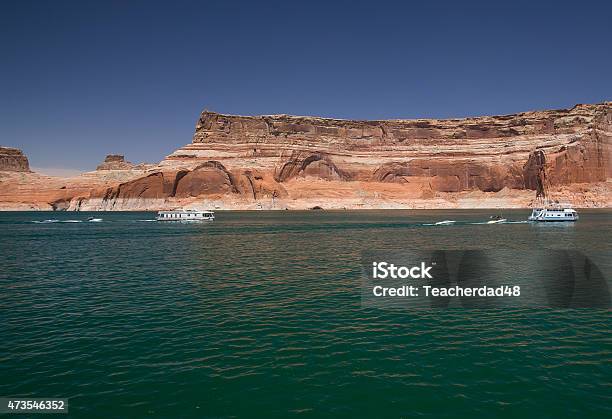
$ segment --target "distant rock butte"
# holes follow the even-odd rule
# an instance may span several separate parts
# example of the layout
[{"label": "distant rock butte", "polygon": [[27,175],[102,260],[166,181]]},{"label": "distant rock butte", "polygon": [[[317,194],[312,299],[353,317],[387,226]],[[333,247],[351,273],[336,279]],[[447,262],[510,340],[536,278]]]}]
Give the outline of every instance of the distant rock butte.
[{"label": "distant rock butte", "polygon": [[27,158],[21,150],[15,148],[5,147],[0,146],[0,171],[23,172],[30,172],[29,163]]},{"label": "distant rock butte", "polygon": [[[239,209],[276,208],[304,209],[313,208],[427,208],[526,207],[534,197],[538,172],[544,164],[554,197],[584,207],[611,207],[610,165],[612,134],[612,101],[595,105],[578,105],[569,110],[537,111],[512,115],[440,120],[436,119],[360,121],[281,115],[257,116],[233,116],[204,111],[198,121],[192,142],[174,152],[156,166],[132,165],[116,154],[109,156],[97,169],[68,184],[61,195],[62,206],[68,209],[136,210],[186,207]],[[22,184],[18,191],[0,195],[0,206],[8,206],[16,200],[25,205],[45,207],[37,197],[28,197],[28,187]],[[39,185],[45,192],[46,205],[53,207],[57,193],[52,186]],[[103,176],[104,171],[124,170],[121,175]],[[89,185],[66,192],[75,182]]]},{"label": "distant rock butte", "polygon": [[133,163],[125,161],[124,155],[111,154],[106,156],[105,160],[101,164],[97,166],[96,170],[127,170],[131,169],[135,166]]},{"label": "distant rock butte", "polygon": [[147,163],[136,164],[126,161],[124,155],[114,154],[109,154],[100,165],[98,165],[96,169],[97,171],[110,170],[123,170],[146,169],[156,165],[145,164]]}]

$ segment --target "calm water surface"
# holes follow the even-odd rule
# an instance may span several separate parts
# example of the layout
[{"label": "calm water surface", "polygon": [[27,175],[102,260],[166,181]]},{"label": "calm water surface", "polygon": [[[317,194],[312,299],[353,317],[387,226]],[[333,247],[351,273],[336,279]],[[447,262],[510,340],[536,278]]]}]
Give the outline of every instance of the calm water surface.
[{"label": "calm water surface", "polygon": [[[469,223],[486,220],[491,211],[244,212],[218,212],[214,224],[169,224],[150,222],[154,213],[97,213],[102,223],[33,223],[47,219],[85,220],[89,213],[0,213],[0,396],[68,397],[72,417],[198,417],[316,415],[354,416],[501,417],[528,416],[551,417],[603,417],[612,415],[612,347],[610,311],[593,309],[571,310],[534,309],[409,311],[362,308],[359,289],[362,250],[395,250],[407,247],[459,248],[473,246],[524,249],[546,246],[609,252],[611,248],[612,211],[582,211],[579,223],[564,226],[523,224],[479,225]],[[504,211],[504,217],[524,221],[529,211]],[[422,226],[445,218],[460,221],[454,226]]]}]

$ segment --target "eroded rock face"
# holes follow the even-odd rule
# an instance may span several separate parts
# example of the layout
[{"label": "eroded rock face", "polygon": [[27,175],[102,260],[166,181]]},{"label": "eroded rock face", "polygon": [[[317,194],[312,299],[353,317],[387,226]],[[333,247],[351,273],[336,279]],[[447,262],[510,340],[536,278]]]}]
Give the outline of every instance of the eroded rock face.
[{"label": "eroded rock face", "polygon": [[146,176],[134,179],[106,189],[93,191],[90,198],[101,198],[103,207],[113,209],[117,206],[121,207],[127,201],[163,201],[169,198],[183,198],[211,194],[238,193],[232,175],[218,162],[211,161],[200,164],[194,170],[158,171],[151,173]]},{"label": "eroded rock face", "polygon": [[191,171],[182,171],[177,178],[173,195],[180,198],[185,197],[196,197],[201,195],[234,193],[238,193],[235,179],[220,162],[209,161],[202,164]]},{"label": "eroded rock face", "polygon": [[7,182],[27,182],[22,179],[0,180],[0,208],[4,200],[38,208],[42,198],[47,209],[148,210],[190,206],[230,208],[357,208],[442,208],[502,206],[508,207],[527,206],[535,196],[534,190],[542,190],[541,175],[545,173],[546,188],[578,206],[610,206],[610,160],[612,137],[612,102],[594,105],[578,105],[568,110],[528,112],[512,115],[442,120],[356,121],[282,115],[254,116],[232,116],[205,111],[199,118],[192,142],[173,153],[158,165],[133,165],[117,154],[108,156],[98,170],[64,182],[59,190],[60,180],[40,182],[35,186]]},{"label": "eroded rock face", "polygon": [[329,156],[323,153],[315,153],[298,151],[294,153],[283,163],[276,168],[275,179],[279,182],[283,182],[298,176],[310,176],[322,179],[331,180],[350,180],[350,175],[342,172],[333,162]]},{"label": "eroded rock face", "polygon": [[315,178],[332,181],[359,181],[389,183],[424,183],[435,192],[454,192],[478,190],[484,192],[496,192],[504,189],[535,189],[531,156],[537,152],[546,155],[546,169],[551,186],[578,183],[605,182],[610,175],[610,149],[612,134],[612,107],[610,102],[597,105],[579,105],[569,110],[529,112],[512,115],[443,120],[356,121],[282,115],[258,116],[230,116],[204,111],[198,121],[192,143],[169,156],[161,165],[188,164],[207,159],[219,160],[232,169],[262,169],[273,173],[277,183],[285,183],[296,178]]},{"label": "eroded rock face", "polygon": [[27,158],[22,151],[16,148],[4,147],[0,146],[0,171],[23,172],[30,172],[29,163]]}]

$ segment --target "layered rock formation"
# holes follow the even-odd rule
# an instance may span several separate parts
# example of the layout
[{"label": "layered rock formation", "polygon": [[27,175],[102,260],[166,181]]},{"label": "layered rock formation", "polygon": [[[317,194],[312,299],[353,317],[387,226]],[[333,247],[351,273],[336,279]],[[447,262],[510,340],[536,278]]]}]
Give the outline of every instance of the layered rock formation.
[{"label": "layered rock formation", "polygon": [[540,150],[548,156],[551,181],[557,184],[605,181],[609,174],[609,152],[612,110],[609,104],[596,105],[579,105],[570,110],[530,112],[515,115],[444,120],[354,121],[280,115],[253,117],[232,116],[203,112],[197,124],[193,142],[169,156],[167,160],[185,162],[205,160],[221,161],[229,168],[254,168],[273,171],[279,183],[297,177],[311,176],[329,180],[395,182],[414,182],[426,178],[434,192],[456,192],[464,190],[498,191],[505,187],[521,189],[529,186],[527,162],[531,153]]},{"label": "layered rock formation", "polygon": [[[536,190],[539,170],[545,170],[551,191],[573,184],[605,183],[610,176],[610,158],[612,131],[612,103],[595,105],[578,105],[569,110],[529,112],[513,115],[441,120],[356,121],[282,115],[252,117],[225,115],[204,111],[198,121],[192,143],[178,150],[161,163],[162,167],[190,167],[204,160],[221,162],[238,177],[246,171],[272,174],[276,183],[273,188],[295,200],[321,196],[321,204],[325,206],[325,197],[340,204],[336,191],[341,191],[348,206],[355,206],[364,195],[369,195],[370,201],[380,199],[424,206],[429,199],[435,207],[435,197],[452,202],[462,194],[475,192],[496,193],[506,189],[516,191]],[[587,205],[577,196],[571,199],[580,205]],[[371,206],[367,199],[361,199],[363,206]],[[309,192],[302,187],[306,180]],[[483,200],[491,199],[489,195],[482,195]],[[602,197],[602,203],[609,197]]]},{"label": "layered rock formation", "polygon": [[28,160],[21,150],[15,148],[5,147],[0,146],[0,171],[25,172],[30,172],[29,164]]},{"label": "layered rock formation", "polygon": [[[9,149],[14,151],[10,153],[11,160],[9,165],[0,166],[0,210],[57,210],[80,209],[80,204],[88,199],[96,190],[111,187],[143,176],[147,173],[144,168],[136,166],[126,169],[109,168],[86,173],[72,177],[56,177],[28,171],[28,159],[17,149]],[[20,171],[14,170],[16,164],[13,156],[17,156],[18,167]]]},{"label": "layered rock formation", "polygon": [[[513,115],[441,120],[412,120],[356,121],[282,115],[256,116],[233,116],[204,111],[198,121],[192,142],[171,154],[157,166],[140,167],[140,172],[131,165],[120,182],[107,181],[94,185],[85,193],[74,194],[67,205],[68,209],[156,209],[188,206],[230,208],[385,208],[519,207],[528,205],[535,196],[535,190],[545,187],[552,193],[579,206],[610,206],[610,157],[612,138],[612,102],[595,105],[578,105],[568,110],[527,112]],[[120,156],[109,156],[98,172],[130,165]],[[542,172],[546,174],[546,185],[540,185]]]}]

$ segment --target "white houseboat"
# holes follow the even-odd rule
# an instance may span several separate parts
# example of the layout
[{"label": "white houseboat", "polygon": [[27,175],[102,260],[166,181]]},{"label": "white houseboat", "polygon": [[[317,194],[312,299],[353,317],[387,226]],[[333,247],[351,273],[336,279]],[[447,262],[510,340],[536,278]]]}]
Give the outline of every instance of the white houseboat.
[{"label": "white houseboat", "polygon": [[557,204],[541,207],[543,208],[533,208],[532,213],[527,219],[531,221],[550,222],[577,221],[579,218],[578,213],[568,205]]},{"label": "white houseboat", "polygon": [[189,210],[171,210],[169,211],[158,211],[156,219],[158,221],[213,221],[215,218],[213,211]]}]

